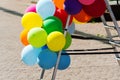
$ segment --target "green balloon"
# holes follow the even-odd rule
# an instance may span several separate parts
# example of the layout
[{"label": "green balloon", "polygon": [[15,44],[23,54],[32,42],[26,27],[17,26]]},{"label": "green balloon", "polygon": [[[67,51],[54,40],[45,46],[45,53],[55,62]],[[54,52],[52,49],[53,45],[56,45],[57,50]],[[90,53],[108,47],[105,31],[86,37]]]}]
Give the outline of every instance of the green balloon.
[{"label": "green balloon", "polygon": [[65,49],[69,48],[72,42],[72,38],[69,32],[67,32],[65,39],[66,37],[66,43],[63,49],[65,50]]},{"label": "green balloon", "polygon": [[44,29],[40,28],[36,27],[38,28],[32,28],[28,33],[28,34],[27,38],[29,43],[34,47],[39,48],[43,46],[47,43],[47,33]]},{"label": "green balloon", "polygon": [[46,30],[47,34],[48,34],[54,31],[58,31],[63,33],[62,23],[60,19],[54,16],[53,16],[46,18],[43,23],[43,26],[42,27]]}]

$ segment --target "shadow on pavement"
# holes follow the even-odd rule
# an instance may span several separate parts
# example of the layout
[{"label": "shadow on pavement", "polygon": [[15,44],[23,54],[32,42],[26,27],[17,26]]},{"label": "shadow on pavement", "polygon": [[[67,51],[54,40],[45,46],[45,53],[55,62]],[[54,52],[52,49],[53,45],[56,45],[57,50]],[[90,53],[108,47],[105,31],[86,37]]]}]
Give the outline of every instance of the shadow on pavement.
[{"label": "shadow on pavement", "polygon": [[11,13],[10,14],[22,17],[23,15],[24,14],[11,10],[1,7],[0,6],[0,10],[1,10],[7,13]]}]

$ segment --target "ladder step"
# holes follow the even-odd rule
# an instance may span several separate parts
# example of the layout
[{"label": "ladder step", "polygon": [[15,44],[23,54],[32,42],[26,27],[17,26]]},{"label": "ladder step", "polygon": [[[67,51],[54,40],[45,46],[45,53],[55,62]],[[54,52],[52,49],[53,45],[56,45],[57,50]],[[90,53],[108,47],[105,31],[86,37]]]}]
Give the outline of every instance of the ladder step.
[{"label": "ladder step", "polygon": [[[104,26],[105,28],[110,29],[115,29],[116,31],[116,27],[115,26],[105,25]],[[118,27],[119,28],[120,30],[120,27]]]},{"label": "ladder step", "polygon": [[120,41],[109,41],[110,44],[120,47]]},{"label": "ladder step", "polygon": [[105,28],[110,29],[116,29],[115,26],[105,25],[104,26]]}]

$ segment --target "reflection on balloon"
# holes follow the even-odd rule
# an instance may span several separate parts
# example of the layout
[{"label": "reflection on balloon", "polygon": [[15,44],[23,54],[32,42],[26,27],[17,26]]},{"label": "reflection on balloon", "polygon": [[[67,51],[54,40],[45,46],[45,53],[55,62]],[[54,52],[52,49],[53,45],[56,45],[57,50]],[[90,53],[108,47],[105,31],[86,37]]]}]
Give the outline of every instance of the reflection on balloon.
[{"label": "reflection on balloon", "polygon": [[30,45],[26,46],[22,51],[21,54],[21,58],[24,63],[29,66],[32,66],[36,64],[37,63],[37,59],[40,52],[41,52],[41,48],[36,48]]},{"label": "reflection on balloon", "polygon": [[56,63],[57,59],[57,54],[53,52],[48,49],[45,49],[41,51],[38,57],[38,61],[40,61],[38,63],[41,68],[46,69],[50,69],[54,67]]},{"label": "reflection on balloon", "polygon": [[[51,1],[53,0],[39,0],[36,6],[37,13],[44,19],[50,16],[53,16],[55,12],[55,6],[53,2]],[[46,6],[46,4],[47,4],[47,5]]]},{"label": "reflection on balloon", "polygon": [[40,28],[35,28],[31,29],[28,33],[28,35],[27,39],[28,37],[28,42],[33,46],[37,48],[44,46],[47,42],[47,33],[44,29]]}]

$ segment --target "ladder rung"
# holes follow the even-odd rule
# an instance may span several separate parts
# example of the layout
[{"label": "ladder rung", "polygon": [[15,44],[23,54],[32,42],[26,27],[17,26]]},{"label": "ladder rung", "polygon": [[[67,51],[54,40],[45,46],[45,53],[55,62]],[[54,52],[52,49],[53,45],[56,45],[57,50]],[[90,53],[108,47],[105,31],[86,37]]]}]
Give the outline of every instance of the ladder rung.
[{"label": "ladder rung", "polygon": [[[105,28],[112,29],[116,29],[116,27],[115,26],[105,25],[104,26]],[[119,28],[120,30],[120,27],[118,27]]]},{"label": "ladder rung", "polygon": [[103,27],[110,29],[115,29],[115,26],[104,25],[106,26]]},{"label": "ladder rung", "polygon": [[110,44],[115,45],[120,47],[120,42],[113,41],[109,41]]}]

